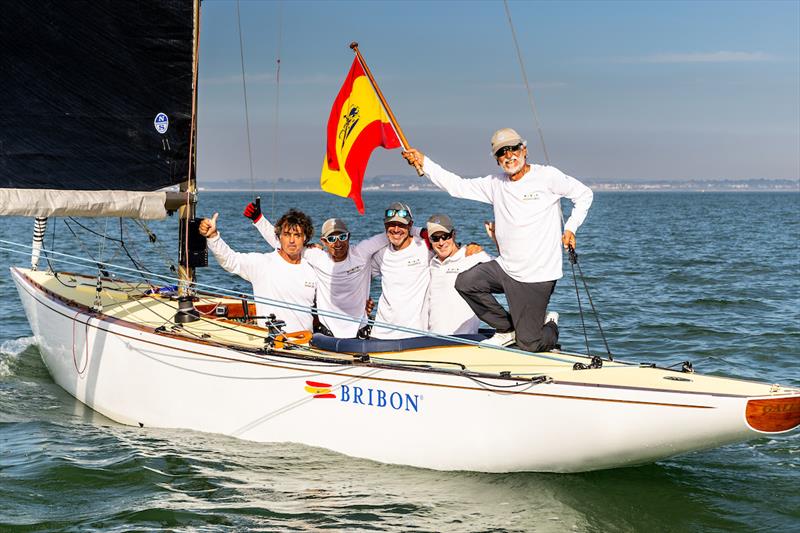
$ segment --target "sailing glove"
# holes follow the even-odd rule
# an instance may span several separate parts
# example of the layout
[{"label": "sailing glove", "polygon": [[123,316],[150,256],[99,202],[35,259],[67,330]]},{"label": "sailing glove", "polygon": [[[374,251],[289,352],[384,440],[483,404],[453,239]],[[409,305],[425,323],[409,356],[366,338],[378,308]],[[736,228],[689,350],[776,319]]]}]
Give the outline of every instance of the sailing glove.
[{"label": "sailing glove", "polygon": [[252,220],[255,225],[258,221],[262,216],[262,214],[260,206],[255,204],[251,202],[246,207],[243,212],[244,216]]}]

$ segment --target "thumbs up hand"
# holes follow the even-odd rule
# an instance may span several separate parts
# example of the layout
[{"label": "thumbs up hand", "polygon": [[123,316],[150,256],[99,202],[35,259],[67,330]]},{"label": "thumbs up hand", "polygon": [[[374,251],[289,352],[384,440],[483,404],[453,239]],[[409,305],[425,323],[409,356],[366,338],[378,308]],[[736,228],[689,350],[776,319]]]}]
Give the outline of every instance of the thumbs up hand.
[{"label": "thumbs up hand", "polygon": [[218,213],[214,213],[213,217],[210,219],[206,218],[201,221],[199,227],[199,231],[201,235],[207,238],[212,238],[218,236],[217,225]]}]

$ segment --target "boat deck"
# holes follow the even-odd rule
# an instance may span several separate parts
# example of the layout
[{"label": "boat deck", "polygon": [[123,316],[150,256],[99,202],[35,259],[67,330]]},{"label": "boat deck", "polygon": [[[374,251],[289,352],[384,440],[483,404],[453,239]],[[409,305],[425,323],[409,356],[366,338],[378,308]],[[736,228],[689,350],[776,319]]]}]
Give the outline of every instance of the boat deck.
[{"label": "boat deck", "polygon": [[[533,353],[465,344],[430,347],[393,352],[369,352],[369,363],[376,365],[394,365],[424,369],[473,372],[491,376],[527,379],[543,376],[558,382],[626,388],[643,388],[677,392],[769,397],[800,393],[800,389],[734,379],[688,373],[633,363],[603,360],[602,368],[578,370],[573,369],[575,363],[588,364],[590,360],[584,355],[560,352]],[[180,325],[174,323],[179,301],[172,295],[154,294],[150,285],[104,279],[101,297],[103,315],[131,327],[183,339],[253,352],[264,348],[268,331],[254,325],[216,316],[213,312],[201,313],[198,320]],[[89,309],[94,305],[96,296],[96,278],[82,275],[18,269],[22,274],[56,298],[72,306],[76,304]],[[288,344],[278,352],[297,357],[322,358],[362,364],[362,354],[342,353],[318,349],[306,344]],[[205,309],[212,309],[218,305],[242,308],[241,300],[201,294],[195,305]],[[678,354],[675,361],[690,359],[687,354]]]}]

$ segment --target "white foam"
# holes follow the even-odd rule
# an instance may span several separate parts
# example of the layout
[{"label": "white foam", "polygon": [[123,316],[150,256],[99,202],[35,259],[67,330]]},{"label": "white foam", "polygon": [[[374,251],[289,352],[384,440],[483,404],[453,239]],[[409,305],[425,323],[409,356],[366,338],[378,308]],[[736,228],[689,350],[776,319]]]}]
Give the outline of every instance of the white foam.
[{"label": "white foam", "polygon": [[5,340],[0,346],[0,377],[5,377],[13,374],[9,362],[16,358],[29,347],[35,344],[35,337],[31,336],[17,339]]}]

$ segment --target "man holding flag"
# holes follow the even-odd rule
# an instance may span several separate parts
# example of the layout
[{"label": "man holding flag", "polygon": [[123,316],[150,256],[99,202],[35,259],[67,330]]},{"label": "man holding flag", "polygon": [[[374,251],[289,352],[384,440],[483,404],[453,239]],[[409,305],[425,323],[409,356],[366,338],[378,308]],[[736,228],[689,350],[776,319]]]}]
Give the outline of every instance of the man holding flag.
[{"label": "man holding flag", "polygon": [[[588,187],[554,167],[528,163],[526,142],[514,129],[504,128],[494,133],[491,140],[491,153],[503,173],[472,179],[465,179],[444,169],[413,147],[402,153],[411,166],[422,167],[433,183],[455,197],[474,200],[493,205],[495,220],[495,235],[500,255],[493,261],[482,263],[458,275],[455,287],[478,317],[496,329],[496,334],[485,343],[504,346],[516,343],[523,350],[538,351],[552,349],[558,340],[557,315],[546,319],[545,312],[556,283],[562,276],[561,246],[575,248],[575,233],[585,218],[593,199],[593,193]],[[561,235],[561,218],[560,201],[562,197],[570,198],[574,207]],[[492,294],[505,293],[509,306],[507,312]]]}]

